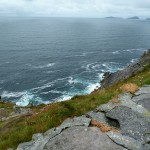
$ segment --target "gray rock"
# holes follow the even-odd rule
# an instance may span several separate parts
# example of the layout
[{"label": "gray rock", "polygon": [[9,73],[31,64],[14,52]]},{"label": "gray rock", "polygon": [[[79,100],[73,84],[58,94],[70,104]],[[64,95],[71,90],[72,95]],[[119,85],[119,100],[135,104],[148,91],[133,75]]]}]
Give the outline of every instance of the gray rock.
[{"label": "gray rock", "polygon": [[109,122],[108,124],[109,121],[106,117],[104,113],[100,112],[96,112],[90,111],[92,112],[88,112],[87,115],[89,117],[92,119],[104,124],[109,126]]},{"label": "gray rock", "polygon": [[126,67],[122,70],[118,71],[114,73],[109,73],[105,74],[104,78],[101,82],[101,88],[105,88],[110,86],[113,85],[113,84],[128,78],[133,75],[137,73],[138,72],[143,70],[145,65],[147,65],[150,61],[150,51],[149,49],[146,53],[145,52],[138,61],[131,64]]},{"label": "gray rock", "polygon": [[49,130],[43,134],[39,133],[38,134],[34,134],[32,137],[32,141],[23,143],[18,146],[17,150],[42,150],[46,143],[51,139],[58,135],[65,129],[70,127],[79,126],[89,126],[91,119],[84,117],[86,116],[82,116],[80,117],[76,117],[72,119],[66,119],[59,127],[55,128],[53,128]]},{"label": "gray rock", "polygon": [[148,112],[148,110],[141,105],[134,102],[133,103],[132,96],[132,95],[128,93],[123,93],[125,94],[120,94],[118,99],[120,102],[120,106],[126,106],[132,109],[132,110],[143,114]]},{"label": "gray rock", "polygon": [[123,136],[123,135],[119,133],[115,133],[111,131],[106,133],[115,143],[116,143],[130,150],[139,150],[141,148],[142,144],[142,143],[128,136]]},{"label": "gray rock", "polygon": [[102,133],[98,128],[94,127],[85,127],[79,126],[77,127],[72,127],[65,130],[62,133],[55,137],[49,140],[47,144],[45,145],[44,149],[47,150],[124,150],[124,148],[116,144],[109,139],[106,134]]},{"label": "gray rock", "polygon": [[91,121],[91,119],[90,119],[85,116],[80,116],[82,117],[76,117],[72,119],[69,118],[64,121],[59,128],[64,129],[75,126],[89,126],[89,125]]},{"label": "gray rock", "polygon": [[141,87],[135,94],[135,95],[146,94],[150,93],[150,85],[145,85]]},{"label": "gray rock", "polygon": [[133,101],[138,104],[141,105],[150,111],[150,93],[146,93],[148,94],[141,94],[133,97],[132,100]]},{"label": "gray rock", "polygon": [[41,133],[37,134],[34,134],[32,138],[32,141],[28,142],[27,142],[20,144],[19,145],[17,148],[17,150],[41,150],[44,146],[46,144],[45,141],[43,134],[39,134]]},{"label": "gray rock", "polygon": [[118,100],[123,101],[130,100],[131,101],[133,95],[129,93],[123,93],[118,96]]},{"label": "gray rock", "polygon": [[120,94],[118,97],[118,103],[114,103],[110,101],[106,104],[100,105],[100,106],[96,108],[96,112],[97,111],[107,112],[111,110],[117,106],[126,106],[132,109],[133,110],[143,114],[148,112],[149,111],[140,104],[138,104],[132,101],[132,95],[128,93],[122,93],[124,94]]},{"label": "gray rock", "polygon": [[113,119],[118,120],[118,122],[119,122],[122,134],[132,137],[137,140],[142,141],[144,140],[144,136],[146,133],[150,133],[150,120],[139,113],[134,111],[131,109],[125,106],[118,106],[106,113],[106,116]]},{"label": "gray rock", "polygon": [[114,108],[116,108],[114,107],[121,105],[118,103],[112,103],[110,100],[107,104],[103,104],[97,107],[96,110],[96,111],[107,112]]}]

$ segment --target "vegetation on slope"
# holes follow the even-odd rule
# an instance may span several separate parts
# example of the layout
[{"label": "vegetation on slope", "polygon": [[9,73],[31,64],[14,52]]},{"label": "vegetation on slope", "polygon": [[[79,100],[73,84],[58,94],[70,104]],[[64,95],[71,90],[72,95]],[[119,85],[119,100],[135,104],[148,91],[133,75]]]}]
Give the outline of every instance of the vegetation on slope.
[{"label": "vegetation on slope", "polygon": [[[55,103],[47,105],[41,105],[36,107],[32,107],[34,113],[30,116],[26,116],[18,118],[14,121],[10,120],[6,122],[0,122],[0,149],[4,150],[10,147],[11,147],[15,148],[19,143],[31,140],[32,135],[35,133],[44,132],[50,128],[56,127],[57,126],[61,124],[66,118],[70,117],[79,116],[84,114],[89,111],[94,109],[98,106],[107,102],[114,97],[116,97],[119,93],[123,92],[123,88],[122,87],[126,84],[135,84],[139,87],[145,84],[150,84],[150,64],[146,66],[145,66],[144,70],[129,78],[125,80],[111,86],[105,89],[100,89],[88,95],[76,96],[72,98],[72,99],[68,101]],[[13,106],[13,105],[0,103],[0,107],[5,107],[5,108],[9,107],[10,111]]]}]

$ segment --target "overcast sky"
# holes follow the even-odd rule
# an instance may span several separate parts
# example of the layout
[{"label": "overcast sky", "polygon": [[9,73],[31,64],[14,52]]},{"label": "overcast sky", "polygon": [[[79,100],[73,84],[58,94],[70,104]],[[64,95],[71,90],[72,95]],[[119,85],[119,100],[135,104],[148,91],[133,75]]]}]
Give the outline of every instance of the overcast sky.
[{"label": "overcast sky", "polygon": [[40,16],[61,17],[104,17],[109,16],[126,17],[135,16],[146,17],[150,17],[150,0],[0,0],[0,16]]}]

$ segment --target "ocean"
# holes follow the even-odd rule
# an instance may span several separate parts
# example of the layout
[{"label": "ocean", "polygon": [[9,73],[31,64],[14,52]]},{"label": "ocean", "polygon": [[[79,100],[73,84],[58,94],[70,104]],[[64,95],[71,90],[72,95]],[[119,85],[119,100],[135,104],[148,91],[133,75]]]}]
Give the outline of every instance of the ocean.
[{"label": "ocean", "polygon": [[91,18],[51,18],[25,17],[21,18],[17,17],[0,17],[0,94],[3,100],[12,102],[24,107],[30,103],[34,105],[45,103],[46,104],[55,101],[62,101],[67,100],[76,95],[87,94],[91,93],[95,89],[99,87],[104,73],[108,71],[110,72],[114,72],[121,69],[128,64],[137,60],[144,51],[150,48],[150,21],[146,20],[109,19]]}]

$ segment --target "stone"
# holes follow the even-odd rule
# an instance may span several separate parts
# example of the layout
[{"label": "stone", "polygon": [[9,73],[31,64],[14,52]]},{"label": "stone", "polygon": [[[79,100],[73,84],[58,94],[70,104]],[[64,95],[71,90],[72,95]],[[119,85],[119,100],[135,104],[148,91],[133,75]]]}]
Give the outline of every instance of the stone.
[{"label": "stone", "polygon": [[87,115],[87,116],[93,120],[95,120],[99,122],[109,126],[109,122],[108,124],[109,121],[106,117],[104,113],[100,112],[96,112],[90,111],[92,112],[88,112]]},{"label": "stone", "polygon": [[141,105],[136,103],[132,100],[132,95],[128,93],[123,93],[125,94],[120,94],[118,99],[120,102],[120,106],[126,106],[132,109],[132,110],[143,114],[148,112],[148,110]]},{"label": "stone", "polygon": [[85,116],[79,116],[81,117],[76,117],[72,119],[69,118],[64,121],[61,125],[60,128],[63,129],[64,129],[75,126],[89,126],[89,125],[91,121],[91,119],[90,119]]},{"label": "stone", "polygon": [[141,94],[133,97],[132,100],[133,101],[138,104],[144,107],[145,108],[150,111],[150,93],[145,93],[147,94]]},{"label": "stone", "polygon": [[95,127],[77,126],[76,127],[72,127],[65,130],[60,134],[49,140],[47,144],[45,145],[44,150],[124,150],[124,148],[114,143],[111,139],[107,137],[107,135],[101,132],[100,131],[99,129]]},{"label": "stone", "polygon": [[30,142],[26,142],[21,144],[20,143],[17,149],[18,150],[42,150],[46,143],[51,139],[58,135],[64,130],[67,128],[77,126],[89,126],[91,119],[84,117],[86,116],[82,116],[80,117],[76,117],[72,119],[66,119],[59,127],[50,129],[43,134],[41,133],[35,134],[32,136],[32,140]]},{"label": "stone", "polygon": [[145,117],[141,114],[132,110],[132,109],[125,106],[118,106],[106,113],[106,117],[111,118],[117,120],[118,120],[119,124],[120,124],[121,132],[124,135],[129,136],[135,139],[136,140],[143,141],[144,137],[144,136],[146,133],[150,133],[150,120],[146,117]]},{"label": "stone", "polygon": [[141,148],[142,144],[142,143],[136,140],[135,139],[128,136],[125,136],[120,133],[116,133],[111,131],[106,133],[115,143],[116,143],[130,150],[139,150]]},{"label": "stone", "polygon": [[121,105],[118,103],[114,103],[110,101],[106,104],[103,104],[97,107],[96,110],[96,111],[107,112],[114,108],[116,108],[114,107]]},{"label": "stone", "polygon": [[135,95],[146,94],[150,93],[150,85],[145,85],[141,87],[135,94]]},{"label": "stone", "polygon": [[114,103],[111,101],[110,101],[106,104],[100,105],[100,106],[96,108],[96,112],[97,111],[107,112],[118,106],[126,106],[132,109],[133,110],[143,114],[148,112],[149,111],[140,104],[138,104],[133,101],[132,100],[132,95],[128,93],[124,93],[119,95],[117,101],[118,99],[118,103]]}]

